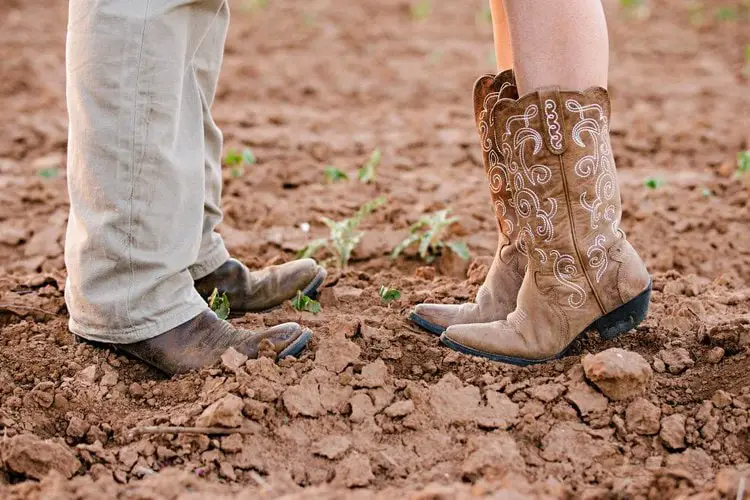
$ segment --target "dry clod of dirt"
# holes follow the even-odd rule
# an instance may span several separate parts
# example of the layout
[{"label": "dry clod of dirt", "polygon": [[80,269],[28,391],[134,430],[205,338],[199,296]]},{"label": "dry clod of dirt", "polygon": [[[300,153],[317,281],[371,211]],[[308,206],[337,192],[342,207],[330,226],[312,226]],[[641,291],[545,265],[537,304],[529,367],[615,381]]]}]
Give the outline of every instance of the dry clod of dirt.
[{"label": "dry clod of dirt", "polygon": [[624,400],[645,393],[649,386],[652,376],[652,369],[643,357],[637,353],[618,348],[612,348],[594,355],[588,354],[582,359],[582,363],[586,377],[594,384],[609,398],[613,400]]},{"label": "dry clod of dirt", "polygon": [[732,395],[723,390],[718,390],[712,395],[711,401],[715,407],[721,409],[726,407],[732,404],[733,399]]},{"label": "dry clod of dirt", "polygon": [[241,353],[237,351],[232,347],[230,347],[222,354],[221,359],[221,365],[230,371],[235,371],[241,367],[248,360],[248,356]]},{"label": "dry clod of dirt", "polygon": [[348,366],[359,359],[361,348],[356,344],[348,339],[343,335],[336,335],[331,338],[322,341],[315,354],[315,363],[335,373],[340,373]]},{"label": "dry clod of dirt", "polygon": [[723,359],[725,354],[725,350],[721,347],[718,346],[711,349],[706,356],[706,360],[710,363],[714,364],[718,364]]},{"label": "dry clod of dirt", "polygon": [[404,417],[414,411],[414,404],[412,400],[405,400],[394,403],[386,408],[383,413],[392,418]]},{"label": "dry clod of dirt", "polygon": [[8,471],[35,479],[43,479],[50,471],[54,471],[69,479],[80,469],[81,464],[74,454],[66,445],[55,440],[42,440],[32,434],[23,434],[0,441],[0,456],[3,468]]},{"label": "dry clod of dirt", "polygon": [[582,417],[598,414],[607,410],[608,405],[608,401],[606,397],[584,382],[577,382],[568,389],[565,398],[577,408]]},{"label": "dry clod of dirt", "polygon": [[356,382],[355,387],[370,388],[376,388],[383,387],[385,384],[386,378],[388,374],[388,370],[383,359],[379,359],[374,362],[368,364],[362,368],[360,376]]},{"label": "dry clod of dirt", "polygon": [[350,488],[355,487],[363,487],[368,485],[375,479],[370,460],[367,456],[355,451],[341,462],[337,470],[337,479],[343,482],[345,486]]},{"label": "dry clod of dirt", "polygon": [[625,412],[627,429],[640,435],[654,435],[658,433],[660,428],[660,424],[661,412],[660,408],[644,398],[638,398],[629,404]]},{"label": "dry clod of dirt", "polygon": [[679,347],[678,348],[668,349],[660,351],[657,355],[665,364],[668,371],[673,374],[678,375],[694,365],[694,362],[689,353],[685,348]]},{"label": "dry clod of dirt", "polygon": [[351,440],[344,436],[329,436],[319,441],[314,444],[312,449],[313,453],[327,458],[333,460],[341,458],[351,447]]},{"label": "dry clod of dirt", "polygon": [[685,448],[686,444],[685,440],[686,436],[686,417],[681,414],[675,414],[665,417],[661,421],[661,429],[659,436],[666,447],[672,450],[680,450]]},{"label": "dry clod of dirt", "polygon": [[461,465],[461,474],[464,480],[473,481],[482,477],[501,477],[512,471],[523,472],[525,468],[525,463],[513,438],[505,432],[496,432],[481,438],[473,439],[470,445],[470,453]]},{"label": "dry clod of dirt", "polygon": [[232,428],[241,426],[244,419],[242,413],[244,404],[241,398],[232,394],[227,394],[226,396],[208,406],[196,420],[196,425],[202,427],[215,427],[213,426]]}]

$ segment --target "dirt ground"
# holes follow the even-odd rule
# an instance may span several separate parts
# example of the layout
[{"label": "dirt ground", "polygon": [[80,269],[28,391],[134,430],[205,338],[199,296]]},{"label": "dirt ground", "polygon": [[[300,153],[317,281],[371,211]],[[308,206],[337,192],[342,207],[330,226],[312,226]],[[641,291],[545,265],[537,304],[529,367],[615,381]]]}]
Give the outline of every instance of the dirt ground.
[{"label": "dirt ground", "polygon": [[[64,93],[65,2],[61,0],[9,1],[0,15],[0,340],[0,498],[159,499],[194,498],[459,498],[492,495],[503,498],[750,498],[750,185],[734,175],[737,151],[750,149],[750,97],[743,50],[750,42],[748,2],[653,0],[648,19],[607,2],[611,35],[612,132],[624,203],[623,227],[654,275],[654,293],[649,318],[628,337],[607,344],[591,336],[563,360],[528,369],[507,366],[456,354],[405,321],[410,308],[421,301],[459,302],[472,299],[495,250],[496,235],[471,108],[472,81],[493,68],[491,28],[484,15],[485,3],[434,1],[426,19],[414,19],[408,0],[355,1],[335,0],[236,2],[215,115],[229,148],[251,147],[259,161],[239,177],[225,173],[225,237],[232,253],[254,267],[293,259],[298,248],[327,232],[319,216],[341,219],[381,194],[389,200],[362,224],[367,232],[347,271],[332,269],[321,294],[322,314],[300,313],[289,306],[235,321],[250,327],[295,320],[314,329],[315,339],[300,360],[226,360],[219,366],[170,379],[128,358],[74,342],[65,325],[63,243],[68,204],[65,180],[66,119]],[[419,215],[448,207],[462,219],[451,228],[451,236],[466,241],[474,258],[466,263],[448,254],[427,267],[411,250],[393,263],[387,255]],[[582,357],[615,346],[638,354],[653,373],[640,396],[623,401],[608,397],[583,374]],[[329,164],[353,174],[377,147],[384,154],[374,183],[326,182],[322,170]],[[238,429],[229,435],[143,434],[148,426],[189,426],[203,423]],[[384,305],[377,294],[381,284],[402,290],[402,299]],[[644,185],[647,177],[661,181],[655,190]]]}]

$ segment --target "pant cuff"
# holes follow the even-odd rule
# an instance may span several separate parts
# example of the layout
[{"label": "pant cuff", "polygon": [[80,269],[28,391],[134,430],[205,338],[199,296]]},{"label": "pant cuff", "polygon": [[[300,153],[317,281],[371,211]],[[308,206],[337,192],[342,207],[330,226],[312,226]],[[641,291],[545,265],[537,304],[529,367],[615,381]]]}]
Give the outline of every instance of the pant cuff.
[{"label": "pant cuff", "polygon": [[118,330],[93,328],[78,323],[73,319],[69,319],[69,331],[74,334],[87,340],[100,343],[119,344],[130,344],[154,338],[196,317],[204,311],[208,306],[199,295],[195,292],[194,299],[180,305],[168,314],[156,319],[150,318],[145,324]]},{"label": "pant cuff", "polygon": [[188,268],[193,280],[198,280],[212,273],[227,261],[231,257],[222,240],[219,240],[211,250],[199,258],[197,262]]}]

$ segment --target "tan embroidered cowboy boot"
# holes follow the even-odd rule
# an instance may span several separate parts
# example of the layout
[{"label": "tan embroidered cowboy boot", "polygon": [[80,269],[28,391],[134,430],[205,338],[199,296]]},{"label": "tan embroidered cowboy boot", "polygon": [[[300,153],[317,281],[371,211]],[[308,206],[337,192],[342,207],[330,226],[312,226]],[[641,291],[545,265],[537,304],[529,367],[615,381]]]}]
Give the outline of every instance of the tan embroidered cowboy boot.
[{"label": "tan embroidered cowboy boot", "polygon": [[307,296],[314,297],[327,275],[326,270],[312,259],[299,259],[279,265],[270,266],[256,271],[251,271],[237,259],[230,259],[209,275],[195,281],[194,286],[204,299],[208,299],[214,289],[227,294],[230,304],[230,317],[235,318],[251,312],[261,312],[274,307],[296,296],[298,290]]},{"label": "tan embroidered cowboy boot", "polygon": [[519,225],[518,248],[529,260],[515,310],[504,320],[486,323],[449,326],[440,338],[443,343],[462,352],[520,365],[542,362],[562,356],[575,338],[590,328],[597,329],[603,338],[611,339],[636,327],[647,314],[652,282],[644,264],[618,227],[621,216],[621,202],[609,135],[610,102],[606,90],[594,87],[583,92],[563,91],[553,88],[540,90],[516,100],[499,100],[492,112],[495,122],[495,138],[503,155],[501,170],[512,179],[513,202]]},{"label": "tan embroidered cowboy boot", "polygon": [[516,307],[516,299],[523,277],[527,258],[518,252],[514,242],[517,235],[517,226],[508,177],[500,167],[501,153],[495,142],[493,121],[491,111],[498,98],[518,98],[512,69],[496,75],[485,75],[475,82],[473,94],[475,117],[482,147],[486,174],[489,180],[492,204],[497,218],[499,239],[496,254],[485,281],[478,290],[475,302],[462,304],[418,304],[410,316],[411,321],[430,332],[439,335],[450,325],[488,322],[505,318]]}]

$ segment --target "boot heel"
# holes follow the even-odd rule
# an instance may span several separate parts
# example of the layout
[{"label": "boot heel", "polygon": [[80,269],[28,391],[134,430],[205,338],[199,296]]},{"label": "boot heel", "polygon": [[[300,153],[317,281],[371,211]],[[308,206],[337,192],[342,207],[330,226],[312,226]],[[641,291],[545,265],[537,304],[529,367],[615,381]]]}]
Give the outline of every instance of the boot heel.
[{"label": "boot heel", "polygon": [[593,326],[599,333],[601,338],[605,340],[610,340],[633,329],[640,324],[647,315],[652,287],[653,282],[651,280],[647,289],[637,296],[625,304],[604,316],[594,322]]}]

